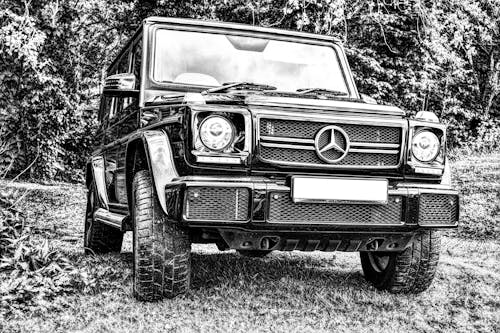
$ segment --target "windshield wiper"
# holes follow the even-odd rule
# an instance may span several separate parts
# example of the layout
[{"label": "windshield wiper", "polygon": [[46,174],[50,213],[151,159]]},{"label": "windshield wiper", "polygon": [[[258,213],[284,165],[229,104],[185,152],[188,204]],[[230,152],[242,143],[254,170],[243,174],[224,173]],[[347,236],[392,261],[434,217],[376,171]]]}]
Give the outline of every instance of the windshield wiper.
[{"label": "windshield wiper", "polygon": [[348,95],[348,93],[342,91],[325,89],[323,88],[301,88],[296,91],[302,94],[306,94],[315,93],[325,95],[344,96]]},{"label": "windshield wiper", "polygon": [[257,90],[261,91],[266,90],[274,90],[278,89],[276,87],[265,84],[256,83],[248,82],[227,82],[222,85],[222,86],[209,89],[202,92],[202,94],[218,92],[224,91],[233,88],[247,88],[250,90]]}]

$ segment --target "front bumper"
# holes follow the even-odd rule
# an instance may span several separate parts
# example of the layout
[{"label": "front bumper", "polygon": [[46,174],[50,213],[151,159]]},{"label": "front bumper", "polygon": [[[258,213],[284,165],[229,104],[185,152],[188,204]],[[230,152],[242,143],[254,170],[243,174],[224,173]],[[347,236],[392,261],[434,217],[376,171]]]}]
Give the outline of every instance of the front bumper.
[{"label": "front bumper", "polygon": [[284,183],[280,183],[270,178],[260,177],[222,177],[190,176],[179,178],[166,186],[165,191],[168,214],[170,218],[193,227],[236,228],[245,230],[307,232],[321,231],[326,232],[337,232],[386,231],[409,232],[421,228],[448,228],[457,226],[459,215],[459,194],[448,186],[399,182],[389,183],[389,201],[385,204],[315,203],[293,203],[290,197],[290,187]]}]

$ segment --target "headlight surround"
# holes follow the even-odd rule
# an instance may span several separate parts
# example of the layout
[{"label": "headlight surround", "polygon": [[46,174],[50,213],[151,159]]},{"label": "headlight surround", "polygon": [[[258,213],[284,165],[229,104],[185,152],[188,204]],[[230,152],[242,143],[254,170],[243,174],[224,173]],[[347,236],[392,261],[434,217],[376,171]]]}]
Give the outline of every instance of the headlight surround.
[{"label": "headlight surround", "polygon": [[227,119],[225,117],[214,115],[215,116],[210,116],[204,119],[200,125],[199,130],[199,136],[201,141],[205,147],[211,150],[216,151],[221,151],[225,149],[234,141],[235,135],[235,128],[233,124]]},{"label": "headlight surround", "polygon": [[415,134],[412,140],[412,154],[418,161],[423,162],[430,162],[434,160],[439,154],[441,148],[441,144],[439,139],[436,134],[428,130],[421,130]]}]

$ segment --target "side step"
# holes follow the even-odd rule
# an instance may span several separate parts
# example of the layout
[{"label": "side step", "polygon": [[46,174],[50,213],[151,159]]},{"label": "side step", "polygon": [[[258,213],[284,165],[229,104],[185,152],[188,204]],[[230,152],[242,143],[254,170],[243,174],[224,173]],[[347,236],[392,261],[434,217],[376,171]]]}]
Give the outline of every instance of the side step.
[{"label": "side step", "polygon": [[119,229],[122,229],[124,222],[127,217],[127,215],[123,215],[115,213],[113,213],[105,209],[101,208],[99,208],[94,214],[94,219],[98,222],[106,224]]}]

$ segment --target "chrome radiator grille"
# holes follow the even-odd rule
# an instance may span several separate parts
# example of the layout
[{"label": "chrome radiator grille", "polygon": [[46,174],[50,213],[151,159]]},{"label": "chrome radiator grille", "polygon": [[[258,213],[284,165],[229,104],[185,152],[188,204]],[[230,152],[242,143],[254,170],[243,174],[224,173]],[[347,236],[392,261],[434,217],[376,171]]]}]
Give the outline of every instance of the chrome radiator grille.
[{"label": "chrome radiator grille", "polygon": [[[318,121],[262,118],[259,121],[259,150],[260,158],[265,162],[286,165],[300,165],[325,168],[393,168],[398,166],[400,161],[403,132],[402,124],[391,125],[381,124],[357,124],[337,122],[322,122]],[[316,135],[324,128],[331,125],[335,126],[345,132],[350,142],[350,146],[345,157],[334,163],[328,163],[319,157],[315,145]],[[339,137],[339,143],[345,143],[345,138]],[[331,156],[333,160],[340,156]]]},{"label": "chrome radiator grille", "polygon": [[351,224],[372,225],[395,225],[402,224],[402,198],[399,196],[390,196],[388,203],[384,205],[362,204],[340,204],[318,203],[294,203],[290,197],[289,192],[275,192],[270,195],[268,222],[273,223],[296,223],[319,224],[343,224],[347,225]]},{"label": "chrome radiator grille", "polygon": [[248,188],[204,187],[189,187],[186,191],[185,215],[188,220],[217,221],[248,221],[248,212],[250,193]]}]

